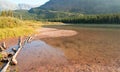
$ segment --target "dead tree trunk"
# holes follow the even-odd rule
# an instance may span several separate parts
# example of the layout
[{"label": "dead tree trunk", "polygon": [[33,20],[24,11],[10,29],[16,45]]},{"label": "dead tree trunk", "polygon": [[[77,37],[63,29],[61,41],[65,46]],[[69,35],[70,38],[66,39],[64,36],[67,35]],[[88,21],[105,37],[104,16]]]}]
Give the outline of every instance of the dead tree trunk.
[{"label": "dead tree trunk", "polygon": [[[16,58],[22,48],[24,44],[22,46],[22,39],[21,36],[18,40],[18,46],[17,50],[13,56],[11,56],[13,57],[9,59],[5,66],[4,66],[0,72],[6,72],[8,67],[9,67],[9,65],[11,62],[14,66],[15,64],[16,66],[17,62]],[[32,38],[30,37],[28,37],[24,42],[24,43],[28,41],[28,40]]]},{"label": "dead tree trunk", "polygon": [[8,61],[5,65],[0,72],[6,72],[8,67],[9,67],[10,63],[10,61]]},{"label": "dead tree trunk", "polygon": [[6,43],[4,42],[3,41],[2,46],[5,50],[7,47],[6,48]]},{"label": "dead tree trunk", "polygon": [[18,54],[22,48],[22,38],[20,37],[18,41],[18,48],[15,54],[13,55],[12,59],[11,63],[12,61],[12,64],[16,65],[17,63],[17,62],[16,58]]},{"label": "dead tree trunk", "polygon": [[5,65],[0,72],[6,72],[8,67],[9,67],[9,64],[12,63],[16,65],[17,63],[16,57],[20,51],[22,47],[22,38],[20,37],[18,41],[18,49],[15,54],[14,54],[12,58],[11,57],[9,61],[8,59],[8,61]]},{"label": "dead tree trunk", "polygon": [[27,40],[27,44],[28,43],[31,41],[32,37],[30,35]]},{"label": "dead tree trunk", "polygon": [[5,51],[3,50],[7,49],[6,44],[7,43],[3,42],[0,47],[0,52]]}]

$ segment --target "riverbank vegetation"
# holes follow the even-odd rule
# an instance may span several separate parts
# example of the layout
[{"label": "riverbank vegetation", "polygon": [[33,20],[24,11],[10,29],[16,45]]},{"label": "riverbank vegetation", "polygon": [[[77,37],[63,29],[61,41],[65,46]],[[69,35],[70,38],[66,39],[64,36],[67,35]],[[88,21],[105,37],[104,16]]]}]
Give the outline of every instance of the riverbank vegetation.
[{"label": "riverbank vegetation", "polygon": [[11,12],[13,11],[2,11],[0,17],[0,40],[13,37],[17,37],[22,36],[31,35],[37,31],[35,30],[39,28],[43,25],[49,25],[54,24],[55,25],[60,23],[55,22],[57,23],[55,23],[53,21],[53,23],[45,21],[41,21],[29,20],[22,20],[20,17],[19,19],[14,17],[13,13]]},{"label": "riverbank vegetation", "polygon": [[0,17],[0,40],[3,39],[9,38],[12,37],[24,36],[33,34],[34,33],[36,28],[41,27],[39,26],[43,23],[42,22],[30,21],[31,20],[27,21],[21,19],[15,18],[12,11],[2,11]]},{"label": "riverbank vegetation", "polygon": [[0,17],[0,40],[3,39],[11,37],[16,37],[26,35],[32,34],[34,32],[32,27],[30,27],[27,23],[26,25],[25,21],[20,20],[16,18],[10,17]]}]

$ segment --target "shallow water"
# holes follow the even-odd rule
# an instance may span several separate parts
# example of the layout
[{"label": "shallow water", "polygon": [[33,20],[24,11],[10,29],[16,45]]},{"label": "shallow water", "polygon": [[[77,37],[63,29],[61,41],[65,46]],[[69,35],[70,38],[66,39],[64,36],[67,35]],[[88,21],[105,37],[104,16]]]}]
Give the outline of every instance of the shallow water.
[{"label": "shallow water", "polygon": [[22,49],[17,57],[18,65],[14,67],[18,69],[18,71],[23,72],[25,72],[31,69],[31,68],[33,69],[39,66],[50,65],[54,65],[67,63],[67,59],[65,57],[63,52],[62,51],[52,47],[53,46],[51,46],[40,40],[35,40],[37,41],[33,41],[24,45],[23,49]]}]

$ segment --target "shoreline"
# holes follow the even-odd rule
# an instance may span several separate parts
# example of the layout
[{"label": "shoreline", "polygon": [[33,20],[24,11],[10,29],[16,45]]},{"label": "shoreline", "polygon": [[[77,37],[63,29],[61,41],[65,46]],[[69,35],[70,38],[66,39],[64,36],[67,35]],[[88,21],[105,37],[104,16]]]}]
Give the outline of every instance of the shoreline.
[{"label": "shoreline", "polygon": [[[65,29],[47,28],[42,28],[36,31],[38,32],[33,38],[33,42],[38,40],[42,41],[40,40],[44,41],[45,44],[49,44],[51,46],[55,49],[59,49],[63,52],[65,56],[63,59],[65,58],[68,62],[69,63],[63,64],[53,65],[55,63],[51,60],[52,55],[54,58],[54,52],[48,49],[43,47],[43,48],[39,50],[35,49],[35,50],[39,51],[43,51],[44,52],[37,52],[38,54],[40,53],[40,55],[42,54],[42,56],[37,55],[39,59],[38,61],[36,57],[35,58],[36,60],[34,61],[33,59],[33,62],[26,60],[28,64],[31,63],[29,66],[26,69],[22,70],[22,64],[20,67],[21,67],[20,70],[21,70],[24,72],[30,72],[39,71],[43,72],[46,71],[50,70],[57,71],[67,71],[71,72],[82,71],[89,71],[87,72],[96,71],[101,72],[101,71],[105,72],[110,71],[116,71],[114,72],[120,71],[119,64],[116,63],[119,63],[119,57],[117,57],[119,53],[117,54],[112,55],[113,52],[112,51],[118,52],[120,50],[116,48],[115,49],[111,47],[117,47],[116,44],[116,43],[119,44],[119,42],[118,40],[115,44],[114,42],[118,39],[114,38],[115,37],[113,36],[118,34],[118,32],[105,31],[81,29],[77,31],[78,30],[70,29]],[[26,56],[30,58],[27,58],[32,60],[32,59],[29,55],[27,51],[27,49],[29,49],[31,46],[25,49],[25,52],[23,48],[22,55],[20,52],[20,57],[18,57],[19,61],[19,62],[17,63],[21,63],[20,59],[21,60],[25,59],[24,58],[24,51],[27,55]],[[34,50],[28,50],[29,51],[30,51],[32,55],[30,56],[35,56],[36,52]],[[38,42],[39,45],[36,45],[38,43],[32,44],[34,45],[33,48],[39,46],[44,46],[44,44],[42,45],[40,45],[41,43]],[[54,61],[58,60],[57,56],[55,56],[56,59],[53,58]],[[45,64],[50,61],[51,61],[52,64]],[[114,60],[111,56],[116,57]],[[43,60],[40,60],[41,58],[39,57],[43,57]],[[18,68],[19,65],[14,68]],[[15,43],[14,39],[12,42]],[[104,47],[102,49],[102,46],[106,46]],[[46,51],[47,53],[49,55],[46,55]],[[113,41],[112,45],[111,42],[111,41]],[[114,33],[114,35],[112,34],[110,33]],[[113,38],[112,40],[110,39]],[[45,60],[46,62],[43,61]],[[23,65],[26,66],[28,65]],[[11,42],[10,40],[9,42]],[[61,57],[63,57],[62,55]],[[110,46],[111,45],[113,46]],[[109,48],[111,49],[108,49]],[[46,69],[47,67],[47,70]]]}]

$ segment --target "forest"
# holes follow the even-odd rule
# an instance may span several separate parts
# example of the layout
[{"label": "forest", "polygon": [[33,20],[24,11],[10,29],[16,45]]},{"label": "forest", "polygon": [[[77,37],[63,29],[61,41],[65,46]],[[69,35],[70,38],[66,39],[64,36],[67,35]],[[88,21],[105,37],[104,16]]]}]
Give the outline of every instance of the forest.
[{"label": "forest", "polygon": [[31,14],[24,13],[22,14],[18,14],[20,13],[16,14],[15,11],[8,10],[10,11],[2,11],[0,15],[1,16],[7,16],[14,17],[25,20],[29,20],[33,19],[31,20],[42,21],[40,20],[44,21],[57,22],[69,23],[80,24],[84,23],[82,24],[120,24],[120,14],[95,14],[93,15],[89,14],[91,15],[87,14],[76,14],[76,16],[73,12],[73,14],[71,13],[70,15],[60,16],[56,16],[60,14],[59,13],[55,14],[54,13],[54,17],[48,14],[50,17],[47,17],[43,18],[40,16],[35,15]]},{"label": "forest", "polygon": [[85,15],[77,17],[70,18],[66,18],[52,19],[48,20],[52,22],[58,22],[69,23],[82,24],[80,23],[91,24],[95,24],[93,23],[100,24],[120,24],[120,14],[101,14],[97,15]]}]

